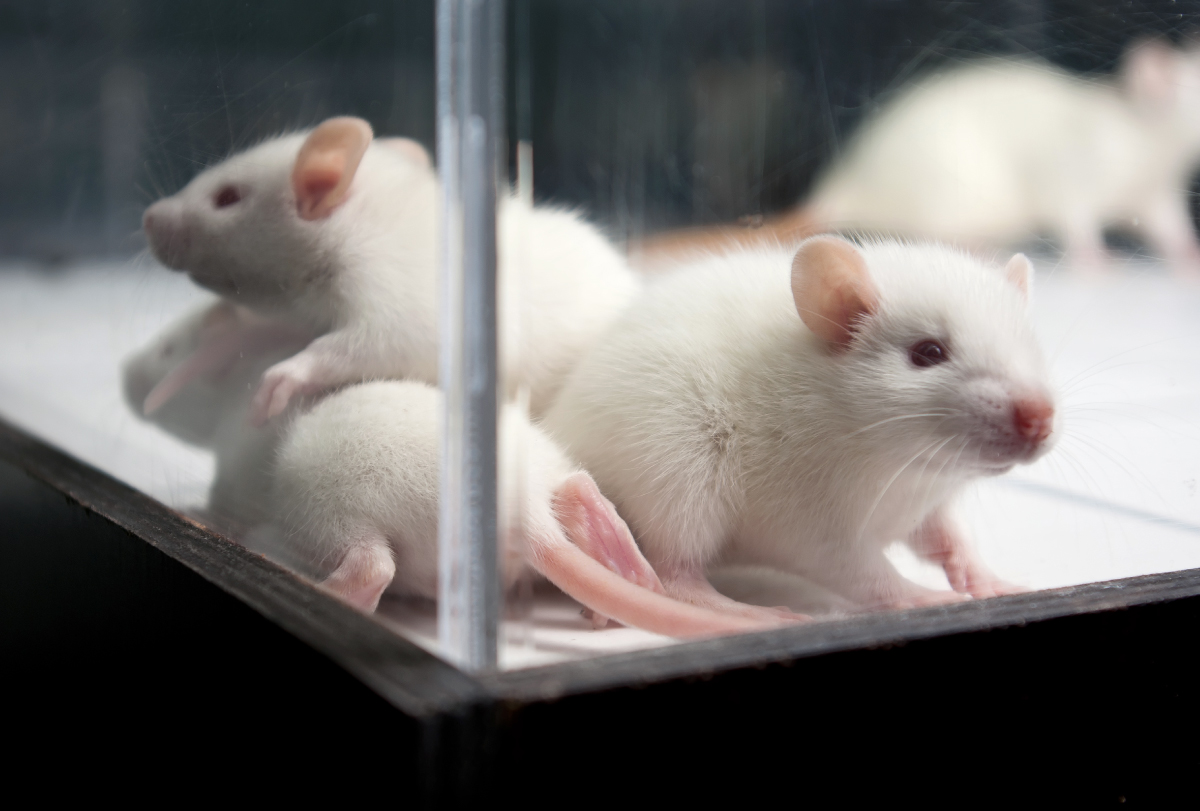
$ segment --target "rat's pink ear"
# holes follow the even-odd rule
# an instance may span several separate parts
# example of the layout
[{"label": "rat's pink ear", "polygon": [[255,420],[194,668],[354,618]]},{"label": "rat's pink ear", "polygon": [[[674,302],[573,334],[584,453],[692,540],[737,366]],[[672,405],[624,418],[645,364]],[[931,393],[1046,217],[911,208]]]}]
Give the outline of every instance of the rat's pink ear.
[{"label": "rat's pink ear", "polygon": [[1017,287],[1024,299],[1028,301],[1032,284],[1033,270],[1031,263],[1023,253],[1017,253],[1012,256],[1005,266],[1003,270],[1006,279]]},{"label": "rat's pink ear", "polygon": [[849,345],[863,318],[875,312],[878,306],[878,292],[868,272],[865,260],[857,248],[839,237],[822,236],[808,240],[799,247],[792,264],[791,286],[796,307],[803,322],[814,334],[837,347],[844,348]]},{"label": "rat's pink ear", "polygon": [[410,162],[423,167],[432,167],[432,161],[428,151],[418,142],[409,138],[397,137],[380,137],[374,142],[400,155]]},{"label": "rat's pink ear", "polygon": [[1133,43],[1123,55],[1120,73],[1122,85],[1133,102],[1145,111],[1162,111],[1174,102],[1177,90],[1178,72],[1177,50],[1165,39],[1160,37],[1152,37]]},{"label": "rat's pink ear", "polygon": [[306,220],[314,220],[326,217],[343,201],[361,160],[373,138],[372,128],[365,120],[352,117],[339,117],[326,120],[310,133],[297,155],[291,178],[300,217]]}]

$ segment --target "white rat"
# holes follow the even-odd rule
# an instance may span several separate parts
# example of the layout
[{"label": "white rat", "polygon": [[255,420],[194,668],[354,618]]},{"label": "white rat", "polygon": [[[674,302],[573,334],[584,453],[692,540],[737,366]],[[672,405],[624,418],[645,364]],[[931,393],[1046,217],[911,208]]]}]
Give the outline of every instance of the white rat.
[{"label": "white rat", "polygon": [[[262,322],[226,301],[206,305],[180,318],[122,364],[123,392],[131,408],[174,436],[214,452],[216,469],[207,504],[208,519],[251,527],[269,516],[270,470],[279,431],[274,425],[259,431],[250,427],[246,415],[264,369],[302,349],[312,337],[285,327]],[[202,346],[228,345],[231,341],[243,349],[244,357],[227,358],[224,365],[214,365],[215,355],[198,353]],[[196,366],[196,360],[210,360],[207,366]]]},{"label": "white rat", "polygon": [[[372,611],[384,588],[425,597],[435,596],[439,394],[424,384],[380,382],[355,386],[331,395],[308,413],[255,430],[245,417],[262,370],[306,344],[305,336],[256,319],[223,301],[184,316],[124,364],[124,386],[129,405],[178,438],[215,451],[217,467],[205,518],[244,532],[246,543],[318,580],[354,605]],[[523,514],[510,505],[506,514],[529,528],[529,539],[520,542],[508,527],[505,579],[509,585],[529,563],[590,608],[598,626],[611,618],[673,636],[705,636],[757,628],[763,625],[712,614],[661,597],[661,586],[621,521],[587,475],[571,465],[547,437],[510,407],[504,410],[504,426],[511,442],[523,442],[530,467]],[[182,379],[179,370],[198,358],[201,345],[220,342],[233,331],[254,337],[258,350],[223,369],[208,368]],[[767,626],[789,620],[781,612]]]},{"label": "white rat", "polygon": [[[258,548],[309,577],[362,610],[373,611],[384,591],[436,598],[438,577],[437,545],[440,391],[414,381],[377,381],[353,386],[328,395],[309,411],[296,416],[284,434],[275,462],[274,507],[278,531],[257,534]],[[512,442],[524,443],[528,471],[522,505],[509,505],[507,526],[502,527],[501,575],[506,588],[529,566],[601,617],[672,636],[706,636],[785,624],[790,618],[783,612],[768,612],[765,623],[721,614],[664,597],[658,578],[642,556],[624,524],[587,474],[571,463],[552,441],[513,407],[502,410],[502,429]],[[523,538],[515,537],[517,525],[523,527]]]},{"label": "white rat", "polygon": [[[159,201],[146,210],[143,223],[153,252],[164,265],[186,271],[197,283],[257,312],[301,326],[319,337],[301,352],[267,370],[252,411],[257,423],[281,412],[293,397],[372,378],[409,378],[437,383],[437,260],[439,184],[422,147],[407,139],[373,139],[369,124],[356,118],[333,118],[309,132],[275,138],[204,171],[176,195]],[[521,305],[518,317],[502,319],[508,385],[528,384],[532,413],[539,414],[553,398],[573,364],[633,296],[639,284],[625,262],[597,230],[567,211],[530,207],[508,197],[500,202],[498,233],[500,271],[517,279]]]},{"label": "white rat", "polygon": [[1115,80],[1084,79],[1039,60],[990,58],[953,65],[907,86],[862,124],[841,155],[819,176],[807,200],[791,213],[771,218],[756,229],[721,227],[688,230],[654,237],[640,248],[640,263],[657,264],[708,249],[780,241],[793,245],[806,235],[834,229],[868,231],[950,242],[969,247],[1008,247],[1047,233],[1060,241],[1071,265],[1093,269],[1106,263],[1103,228],[1120,225],[1138,230],[1150,247],[1179,270],[1200,271],[1200,249],[1188,205],[1190,177],[1200,159],[1200,47],[1175,48],[1160,39],[1138,42],[1125,53]]},{"label": "white rat", "polygon": [[807,216],[826,226],[864,228],[973,244],[1005,245],[1048,231],[1060,240],[1073,264],[1095,266],[1104,262],[1103,227],[1115,225],[1135,226],[1153,249],[1178,268],[1200,269],[1200,248],[1187,204],[1190,176],[1200,158],[1200,48],[1177,49],[1158,39],[1139,43],[1126,52],[1116,81],[1088,80],[1038,61],[991,59],[954,67],[916,83],[887,104],[853,139],[845,153],[817,183],[809,201]]},{"label": "white rat", "polygon": [[764,249],[729,253],[661,279],[622,316],[574,373],[543,423],[552,436],[590,472],[625,520],[671,596],[709,607],[758,615],[761,609],[736,605],[710,587],[705,572],[712,563],[760,564],[799,574],[860,607],[913,605],[958,598],[953,592],[932,592],[902,578],[883,554],[889,543],[904,539],[923,557],[941,563],[954,590],[981,597],[1010,589],[990,574],[948,520],[947,505],[967,482],[1037,459],[1055,441],[1055,401],[1026,312],[1031,268],[1018,253],[1000,273],[953,249],[886,242],[858,247],[828,235],[808,240],[794,253]]}]

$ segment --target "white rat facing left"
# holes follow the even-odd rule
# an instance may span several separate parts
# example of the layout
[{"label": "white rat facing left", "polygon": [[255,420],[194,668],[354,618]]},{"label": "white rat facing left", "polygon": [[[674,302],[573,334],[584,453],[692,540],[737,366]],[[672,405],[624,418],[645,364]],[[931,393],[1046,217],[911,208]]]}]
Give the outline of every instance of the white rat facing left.
[{"label": "white rat facing left", "polygon": [[[270,468],[281,427],[272,425],[260,430],[252,428],[247,421],[251,400],[264,370],[301,349],[312,337],[285,326],[262,321],[224,300],[200,307],[167,326],[158,336],[123,362],[122,375],[125,398],[133,411],[178,438],[214,453],[216,468],[206,504],[207,518],[223,526],[252,527],[267,518],[271,483]],[[241,346],[245,355],[226,358],[227,364],[213,364],[222,358],[198,351],[203,346]]]},{"label": "white rat facing left", "polygon": [[[360,609],[373,612],[384,590],[435,599],[438,580],[437,545],[440,391],[414,381],[376,381],[341,389],[294,418],[284,433],[274,465],[273,528],[253,535],[252,546],[309,577]],[[521,502],[507,504],[508,525],[501,527],[500,575],[506,588],[529,566],[602,618],[676,637],[709,636],[785,625],[799,618],[782,611],[767,612],[756,620],[722,614],[670,599],[612,507],[600,494],[590,476],[568,460],[552,441],[511,406],[502,410],[502,430],[512,442],[524,444],[529,470]]]},{"label": "white rat facing left", "polygon": [[[370,125],[358,118],[333,118],[308,133],[279,136],[202,172],[177,194],[159,201],[145,211],[144,225],[153,253],[165,266],[186,271],[199,284],[257,312],[301,326],[319,337],[301,352],[267,371],[253,407],[258,423],[281,412],[292,398],[368,379],[407,378],[437,384],[437,261],[439,183],[421,146],[405,139],[373,139]],[[501,273],[518,279],[521,315],[501,319],[506,382],[529,385],[531,412],[540,414],[554,397],[572,365],[639,289],[635,275],[602,235],[571,212],[530,207],[508,197],[499,203],[498,248]]]},{"label": "white rat facing left", "polygon": [[749,250],[712,258],[651,285],[576,370],[544,421],[548,432],[591,473],[630,527],[669,595],[697,604],[755,615],[759,610],[721,597],[705,579],[710,564],[737,563],[774,567],[803,576],[860,607],[901,606],[955,599],[955,593],[932,592],[902,578],[883,554],[893,541],[905,541],[919,554],[942,565],[954,590],[984,597],[1010,589],[987,570],[947,517],[948,504],[967,482],[1035,460],[1054,443],[1056,411],[1041,352],[1026,314],[1031,268],[1018,253],[1001,273],[953,249],[888,242],[855,246],[839,238],[818,236],[796,250]]}]

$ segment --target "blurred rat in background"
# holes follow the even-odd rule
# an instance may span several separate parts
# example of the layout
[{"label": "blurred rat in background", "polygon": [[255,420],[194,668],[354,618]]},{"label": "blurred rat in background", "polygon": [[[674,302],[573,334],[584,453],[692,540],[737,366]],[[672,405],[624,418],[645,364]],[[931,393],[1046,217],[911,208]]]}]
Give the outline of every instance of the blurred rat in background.
[{"label": "blurred rat in background", "polygon": [[1161,38],[1135,42],[1125,53],[1112,79],[1083,78],[1034,58],[987,58],[949,66],[903,88],[862,124],[839,157],[820,175],[807,199],[791,212],[767,220],[759,229],[701,228],[654,237],[632,253],[644,265],[666,264],[678,257],[741,243],[792,244],[811,234],[834,230],[938,240],[977,250],[1011,248],[1049,234],[1063,247],[1067,265],[1085,270],[1101,268],[1108,262],[1102,230],[1116,225],[1135,232],[1178,273],[1200,274],[1200,248],[1188,204],[1190,178],[1200,158],[1200,49],[1194,41],[1179,49]]}]

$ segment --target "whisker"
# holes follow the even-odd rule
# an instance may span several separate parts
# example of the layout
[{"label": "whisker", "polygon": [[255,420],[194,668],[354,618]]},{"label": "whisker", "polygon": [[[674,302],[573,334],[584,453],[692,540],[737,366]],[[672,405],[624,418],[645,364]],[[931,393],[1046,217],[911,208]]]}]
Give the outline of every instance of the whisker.
[{"label": "whisker", "polygon": [[887,418],[854,431],[844,437],[847,439],[869,430],[873,429],[882,425],[902,420],[941,416],[948,416],[950,412],[929,412],[919,414],[903,415]]},{"label": "whisker", "polygon": [[860,540],[876,509],[892,485],[907,468],[923,455],[932,449],[932,454],[935,454],[955,437],[950,437],[938,443],[936,440],[930,443],[919,451],[897,470],[884,486],[872,505],[860,527],[858,535]]}]

